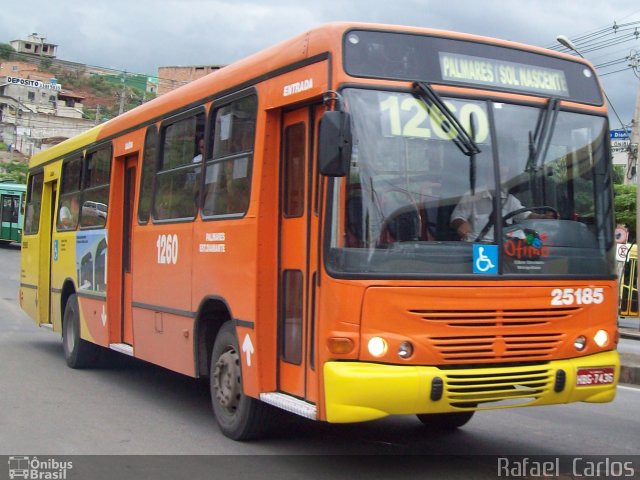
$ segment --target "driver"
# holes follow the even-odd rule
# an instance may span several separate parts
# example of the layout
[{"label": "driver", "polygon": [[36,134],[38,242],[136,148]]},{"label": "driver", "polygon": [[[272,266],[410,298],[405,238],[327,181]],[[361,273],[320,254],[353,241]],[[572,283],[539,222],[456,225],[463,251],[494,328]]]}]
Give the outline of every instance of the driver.
[{"label": "driver", "polygon": [[[460,240],[472,242],[476,240],[484,228],[489,224],[491,215],[493,208],[493,193],[486,189],[479,189],[473,194],[469,191],[465,193],[458,204],[453,211],[450,220],[450,225],[456,232]],[[502,206],[502,217],[523,207],[522,203],[513,195],[501,190],[500,195],[500,202]],[[521,221],[527,218],[541,218],[538,215],[529,211],[526,211],[514,217],[515,221]],[[484,241],[493,242],[494,237],[492,225],[481,239]]]},{"label": "driver", "polygon": [[[464,194],[452,213],[450,219],[450,225],[456,232],[460,240],[471,242],[475,241],[483,233],[481,241],[494,242],[494,232],[493,225],[490,225],[491,214],[493,210],[493,192],[486,187],[479,187],[473,194],[470,190]],[[517,210],[524,208],[521,202],[503,186],[500,190],[500,199],[502,217]],[[554,218],[553,212],[547,212],[543,214],[539,214],[529,211],[525,211],[512,217],[511,221],[520,222],[528,218],[534,219],[539,218]],[[501,178],[508,178],[509,167],[501,165]]]}]

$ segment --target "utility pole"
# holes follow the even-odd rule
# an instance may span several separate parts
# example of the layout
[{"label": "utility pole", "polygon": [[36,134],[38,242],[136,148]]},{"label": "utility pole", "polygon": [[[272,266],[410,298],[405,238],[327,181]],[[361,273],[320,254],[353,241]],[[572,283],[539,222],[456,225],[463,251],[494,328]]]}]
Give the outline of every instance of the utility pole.
[{"label": "utility pole", "polygon": [[124,102],[126,91],[126,76],[127,72],[125,71],[123,72],[122,83],[122,90],[120,95],[120,99],[119,114],[120,116],[124,111]]}]

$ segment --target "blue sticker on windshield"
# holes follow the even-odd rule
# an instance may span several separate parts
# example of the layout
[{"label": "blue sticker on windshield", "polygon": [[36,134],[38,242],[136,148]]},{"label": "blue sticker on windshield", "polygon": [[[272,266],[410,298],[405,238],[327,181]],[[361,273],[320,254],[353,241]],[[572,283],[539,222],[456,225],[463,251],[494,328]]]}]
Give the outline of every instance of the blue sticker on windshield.
[{"label": "blue sticker on windshield", "polygon": [[473,244],[473,273],[482,274],[498,274],[498,245]]}]

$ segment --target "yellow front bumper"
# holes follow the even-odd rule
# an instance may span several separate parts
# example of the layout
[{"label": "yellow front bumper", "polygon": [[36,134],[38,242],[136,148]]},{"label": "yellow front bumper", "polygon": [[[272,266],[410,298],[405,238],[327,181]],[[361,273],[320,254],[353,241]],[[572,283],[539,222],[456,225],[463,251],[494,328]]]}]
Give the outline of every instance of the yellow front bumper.
[{"label": "yellow front bumper", "polygon": [[[328,362],[324,365],[326,421],[334,423],[346,423],[372,420],[394,414],[439,413],[569,403],[579,401],[601,403],[612,401],[615,396],[620,370],[619,356],[615,350],[584,357],[553,361],[543,365],[483,368],[441,369],[437,367],[390,365],[354,362]],[[614,367],[614,383],[605,385],[577,386],[576,380],[578,368]],[[436,378],[441,379],[442,386],[441,397],[433,401],[432,389]],[[564,376],[564,387],[559,391],[558,383]]]}]

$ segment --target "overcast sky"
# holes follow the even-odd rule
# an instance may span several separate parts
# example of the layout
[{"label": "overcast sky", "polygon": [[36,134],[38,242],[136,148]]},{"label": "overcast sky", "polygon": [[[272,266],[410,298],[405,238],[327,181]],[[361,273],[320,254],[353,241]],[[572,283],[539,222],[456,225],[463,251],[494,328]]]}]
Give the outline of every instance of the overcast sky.
[{"label": "overcast sky", "polygon": [[[356,21],[389,23],[454,30],[506,39],[546,47],[554,46],[557,35],[563,34],[573,39],[614,25],[640,21],[640,0],[605,1],[601,0],[400,0],[85,0],[9,0],[3,2],[0,27],[0,43],[21,39],[34,32],[46,37],[46,41],[58,45],[57,58],[138,73],[156,75],[158,66],[227,64],[320,24],[333,21]],[[620,72],[601,77],[607,93],[624,123],[631,123],[640,81],[630,68]],[[626,56],[634,49],[640,53],[640,40],[636,37],[613,48],[584,54],[596,64]],[[612,128],[620,128],[619,122],[612,116]],[[626,67],[625,63],[612,70]]]}]

